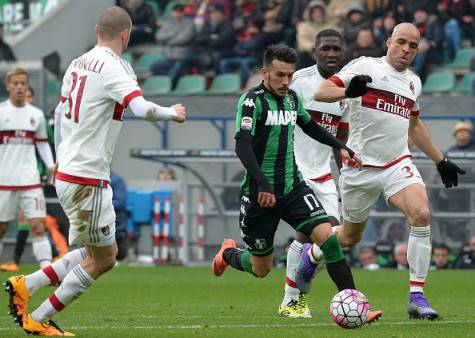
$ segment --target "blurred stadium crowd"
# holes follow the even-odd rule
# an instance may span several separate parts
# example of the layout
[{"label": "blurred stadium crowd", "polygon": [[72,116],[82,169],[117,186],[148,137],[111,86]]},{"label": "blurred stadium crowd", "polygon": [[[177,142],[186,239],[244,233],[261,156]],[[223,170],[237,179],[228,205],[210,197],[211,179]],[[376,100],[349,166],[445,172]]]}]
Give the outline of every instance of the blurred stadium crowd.
[{"label": "blurred stadium crowd", "polygon": [[[181,76],[187,74],[205,74],[209,79],[216,75],[240,70],[241,87],[250,87],[255,81],[246,86],[249,76],[258,65],[265,47],[272,43],[283,42],[298,49],[300,60],[298,68],[307,67],[315,62],[312,53],[315,35],[323,29],[332,28],[339,30],[343,35],[346,47],[346,62],[361,56],[382,56],[386,49],[386,40],[395,25],[401,22],[413,22],[418,28],[422,37],[418,55],[412,66],[424,80],[431,71],[441,71],[466,76],[453,79],[452,91],[456,89],[456,82],[464,85],[463,91],[468,91],[471,83],[471,93],[475,92],[473,74],[467,72],[471,64],[471,71],[475,70],[474,28],[475,0],[359,0],[236,0],[119,0],[118,4],[122,6],[130,13],[134,25],[131,40],[132,53],[139,56],[151,50],[155,51],[154,55],[137,61],[149,74],[170,76],[173,89]],[[445,76],[445,81],[452,82],[452,76]],[[142,48],[148,46],[156,49]]]}]

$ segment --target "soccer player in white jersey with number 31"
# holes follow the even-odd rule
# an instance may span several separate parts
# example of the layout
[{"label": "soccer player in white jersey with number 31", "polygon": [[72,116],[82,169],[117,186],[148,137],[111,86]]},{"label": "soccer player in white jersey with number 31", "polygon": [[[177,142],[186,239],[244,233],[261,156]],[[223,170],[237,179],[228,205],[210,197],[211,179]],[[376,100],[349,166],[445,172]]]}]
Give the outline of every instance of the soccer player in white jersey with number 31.
[{"label": "soccer player in white jersey with number 31", "polygon": [[[114,266],[117,249],[115,241],[115,215],[112,203],[112,191],[109,185],[110,165],[114,148],[122,123],[124,110],[128,105],[135,116],[149,120],[174,120],[182,123],[185,119],[185,107],[179,103],[169,108],[159,106],[144,99],[131,66],[120,57],[127,47],[132,24],[130,17],[122,8],[113,6],[106,9],[102,14],[96,27],[97,44],[93,49],[71,62],[63,80],[61,103],[57,106],[55,120],[55,137],[57,152],[57,162],[55,168],[55,184],[60,202],[70,221],[69,241],[71,245],[84,245],[84,248],[73,250],[51,265],[30,275],[11,277],[6,284],[9,291],[11,312],[26,332],[47,336],[60,335],[74,335],[61,329],[50,319],[89,288],[95,280]],[[30,298],[40,287],[61,282],[61,286],[30,315],[28,307]]]},{"label": "soccer player in white jersey with number 31", "polygon": [[[347,145],[360,154],[363,164],[362,171],[347,165],[341,170],[340,183],[344,223],[336,229],[336,234],[342,246],[353,246],[360,241],[370,210],[382,194],[387,202],[399,208],[406,216],[410,225],[410,232],[408,246],[408,259],[410,271],[409,282],[410,290],[408,312],[410,318],[433,319],[438,318],[438,313],[430,307],[423,291],[431,260],[431,234],[429,204],[425,186],[417,169],[411,161],[407,143],[408,133],[419,149],[429,156],[436,164],[445,187],[457,186],[459,174],[464,174],[463,170],[447,159],[434,144],[425,126],[419,118],[419,97],[421,93],[421,82],[418,76],[408,69],[417,53],[420,35],[416,27],[408,23],[403,23],[396,26],[387,42],[388,50],[386,55],[381,58],[362,57],[349,63],[339,73],[322,83],[315,93],[315,100],[326,102],[334,102],[347,98],[350,111],[349,115],[350,135]],[[311,275],[312,269],[303,269]]]}]

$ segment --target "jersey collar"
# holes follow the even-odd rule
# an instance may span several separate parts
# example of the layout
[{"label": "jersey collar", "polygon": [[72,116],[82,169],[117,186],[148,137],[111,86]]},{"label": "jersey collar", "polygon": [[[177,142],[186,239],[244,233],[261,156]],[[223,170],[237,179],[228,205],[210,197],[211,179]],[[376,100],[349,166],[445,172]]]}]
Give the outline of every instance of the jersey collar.
[{"label": "jersey collar", "polygon": [[399,71],[396,69],[386,61],[386,56],[382,56],[384,57],[381,57],[383,64],[393,72],[397,74],[406,74],[408,70],[409,69],[407,69],[403,71]]}]

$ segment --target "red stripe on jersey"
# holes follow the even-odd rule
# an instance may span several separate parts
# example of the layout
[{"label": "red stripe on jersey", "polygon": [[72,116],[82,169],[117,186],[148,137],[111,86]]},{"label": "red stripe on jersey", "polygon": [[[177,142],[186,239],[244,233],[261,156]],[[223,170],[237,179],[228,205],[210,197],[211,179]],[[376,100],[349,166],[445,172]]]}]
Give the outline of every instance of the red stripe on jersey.
[{"label": "red stripe on jersey", "polygon": [[328,80],[332,81],[334,83],[339,87],[345,88],[344,82],[337,76],[335,75],[333,76],[331,76]]},{"label": "red stripe on jersey", "polygon": [[[398,163],[407,158],[412,158],[412,155],[405,155],[401,157],[384,165],[380,166],[374,165],[369,165],[363,164],[363,167],[369,168],[386,169]],[[351,163],[346,162],[348,161],[343,161],[350,167],[356,167]]]},{"label": "red stripe on jersey", "polygon": [[425,283],[426,282],[410,281],[409,284],[411,286],[417,286],[424,287]]},{"label": "red stripe on jersey", "polygon": [[117,103],[116,103],[114,108],[114,112],[112,118],[114,120],[123,121],[123,117],[124,107]]},{"label": "red stripe on jersey", "polygon": [[369,88],[368,92],[362,96],[361,105],[364,107],[386,112],[400,116],[409,119],[414,105],[414,101],[408,98],[398,94],[391,92],[379,89]]},{"label": "red stripe on jersey", "polygon": [[62,311],[65,307],[65,305],[59,300],[55,294],[52,294],[49,298],[49,300],[51,304],[58,312]]},{"label": "red stripe on jersey", "polygon": [[349,123],[345,122],[340,122],[339,127],[339,129],[345,130],[349,130]]},{"label": "red stripe on jersey", "polygon": [[34,143],[35,139],[35,132],[33,131],[17,130],[2,130],[4,131],[0,131],[0,144],[14,144],[27,145],[31,145]]},{"label": "red stripe on jersey", "polygon": [[43,273],[48,277],[51,283],[51,285],[55,285],[59,283],[59,278],[57,274],[51,265],[48,266],[42,269]]},{"label": "red stripe on jersey", "polygon": [[65,101],[66,103],[67,98],[61,95],[60,98],[60,102],[64,103]]},{"label": "red stripe on jersey", "polygon": [[294,288],[298,288],[298,287],[295,281],[291,280],[287,275],[286,278],[286,284],[291,287]]},{"label": "red stripe on jersey", "polygon": [[309,179],[312,181],[318,183],[322,183],[332,179],[332,175],[333,174],[329,173],[322,176],[315,178]]},{"label": "red stripe on jersey", "polygon": [[418,111],[414,111],[414,109],[411,113],[412,116],[416,117],[420,115],[420,112]]},{"label": "red stripe on jersey", "polygon": [[13,191],[20,190],[28,190],[32,189],[41,188],[41,184],[33,184],[35,185],[19,186],[0,186],[0,190],[15,190]]},{"label": "red stripe on jersey", "polygon": [[130,93],[123,99],[122,106],[124,108],[126,108],[131,100],[137,97],[142,96],[142,94],[140,90],[137,90]]},{"label": "red stripe on jersey", "polygon": [[55,173],[55,178],[64,181],[77,184],[95,186],[106,188],[108,187],[110,181],[91,178],[86,178],[72,175],[60,172]]},{"label": "red stripe on jersey", "polygon": [[314,121],[323,127],[329,132],[334,135],[336,135],[337,130],[340,123],[341,116],[336,115],[328,113],[318,111],[308,110],[308,112],[311,116]]}]

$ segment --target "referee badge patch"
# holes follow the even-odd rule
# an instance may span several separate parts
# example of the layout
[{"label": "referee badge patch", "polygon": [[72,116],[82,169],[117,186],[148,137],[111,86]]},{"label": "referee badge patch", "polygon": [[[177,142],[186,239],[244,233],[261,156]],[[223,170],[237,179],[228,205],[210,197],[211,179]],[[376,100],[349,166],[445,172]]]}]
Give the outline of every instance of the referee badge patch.
[{"label": "referee badge patch", "polygon": [[246,130],[250,130],[252,129],[253,119],[249,117],[243,117],[241,121],[241,129]]}]

